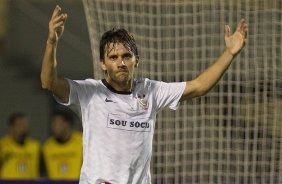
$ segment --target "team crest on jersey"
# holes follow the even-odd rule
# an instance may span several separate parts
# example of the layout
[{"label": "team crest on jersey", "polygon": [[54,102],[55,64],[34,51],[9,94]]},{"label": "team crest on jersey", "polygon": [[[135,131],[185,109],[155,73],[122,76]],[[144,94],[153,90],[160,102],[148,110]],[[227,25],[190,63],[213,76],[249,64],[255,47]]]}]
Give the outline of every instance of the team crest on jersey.
[{"label": "team crest on jersey", "polygon": [[146,95],[145,94],[139,95],[138,93],[137,98],[138,103],[142,109],[147,110],[149,106],[149,104],[147,100],[145,99]]}]

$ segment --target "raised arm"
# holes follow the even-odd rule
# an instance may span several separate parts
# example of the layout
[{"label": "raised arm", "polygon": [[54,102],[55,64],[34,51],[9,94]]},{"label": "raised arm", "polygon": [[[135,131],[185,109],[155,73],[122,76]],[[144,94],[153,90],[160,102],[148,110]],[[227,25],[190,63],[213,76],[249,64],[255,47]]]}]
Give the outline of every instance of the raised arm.
[{"label": "raised arm", "polygon": [[238,24],[235,32],[231,36],[230,28],[227,24],[225,27],[225,40],[226,48],[219,58],[215,62],[199,75],[195,80],[187,81],[185,90],[181,98],[182,101],[185,100],[196,97],[205,95],[219,80],[230,65],[233,59],[240,51],[244,47],[247,36],[248,29],[247,28],[247,24],[243,18]]},{"label": "raised arm", "polygon": [[57,72],[57,63],[56,56],[57,46],[59,39],[62,35],[64,30],[64,25],[66,21],[67,17],[67,14],[65,14],[61,13],[61,8],[57,5],[55,8],[50,21],[49,24],[49,31],[45,52],[43,59],[42,67],[41,72],[41,80],[42,88],[46,89],[50,91],[54,94],[60,99],[64,102],[68,102],[70,88],[68,83],[66,79],[58,77]]}]

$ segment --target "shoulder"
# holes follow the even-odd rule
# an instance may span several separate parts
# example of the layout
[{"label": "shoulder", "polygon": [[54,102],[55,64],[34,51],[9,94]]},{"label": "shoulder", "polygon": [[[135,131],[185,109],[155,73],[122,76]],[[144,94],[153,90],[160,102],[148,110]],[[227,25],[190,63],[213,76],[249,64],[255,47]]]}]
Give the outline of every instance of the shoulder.
[{"label": "shoulder", "polygon": [[[90,79],[80,80],[73,80],[67,79],[69,83],[70,87],[70,89],[71,93],[75,91],[80,96],[89,97],[89,95],[91,96],[92,94],[97,92],[97,90],[99,90],[103,88],[103,86],[101,80]],[[87,96],[84,95],[86,94]]]},{"label": "shoulder", "polygon": [[8,135],[4,135],[4,136],[0,138],[0,144],[5,144],[6,142],[10,142],[11,141],[11,137]]},{"label": "shoulder", "polygon": [[6,138],[7,140],[6,136],[2,136],[4,137],[0,137],[0,147],[2,144],[6,144],[3,142],[6,142]]},{"label": "shoulder", "polygon": [[78,131],[73,131],[73,135],[77,137],[82,137],[82,132]]},{"label": "shoulder", "polygon": [[73,139],[77,140],[79,140],[77,141],[82,140],[82,133],[78,131],[74,131],[72,135]]},{"label": "shoulder", "polygon": [[101,82],[101,80],[97,80],[89,78],[88,79],[80,80],[73,80],[66,78],[67,81],[72,85],[72,84],[81,85],[85,85],[92,86],[99,85]]},{"label": "shoulder", "polygon": [[160,87],[160,83],[162,82],[153,80],[146,78],[142,78],[144,79],[136,79],[134,82],[134,87],[135,85],[134,89],[135,93],[139,94],[140,96],[140,92],[142,94],[151,94],[155,93],[158,88],[159,85]]},{"label": "shoulder", "polygon": [[77,131],[75,131],[72,133],[72,137],[70,142],[68,143],[73,144],[80,147],[82,146],[82,133]]},{"label": "shoulder", "polygon": [[84,80],[81,80],[85,82],[85,83],[89,83],[95,85],[95,84],[99,84],[101,81],[102,80],[91,79],[93,78],[88,78]]},{"label": "shoulder", "polygon": [[143,78],[139,79],[136,79],[134,82],[137,87],[145,87],[143,88],[149,87],[153,87],[161,84],[161,81],[152,80],[147,78]]},{"label": "shoulder", "polygon": [[5,135],[1,137],[0,138],[1,141],[6,140],[10,137],[9,135]]},{"label": "shoulder", "polygon": [[89,78],[88,79],[80,80],[74,80],[67,78],[65,78],[69,84],[71,88],[72,86],[72,88],[75,87],[93,87],[101,84],[101,80],[97,80]]},{"label": "shoulder", "polygon": [[144,82],[144,84],[148,86],[148,85],[156,87],[166,86],[170,86],[175,87],[173,86],[177,87],[179,85],[183,86],[184,84],[185,86],[186,82],[166,82],[162,81],[152,80],[146,78]]}]

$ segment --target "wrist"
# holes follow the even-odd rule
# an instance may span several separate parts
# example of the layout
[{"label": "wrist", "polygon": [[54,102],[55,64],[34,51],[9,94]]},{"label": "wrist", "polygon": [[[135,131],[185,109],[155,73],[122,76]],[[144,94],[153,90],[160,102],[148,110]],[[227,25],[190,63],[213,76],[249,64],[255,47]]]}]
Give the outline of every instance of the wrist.
[{"label": "wrist", "polygon": [[226,53],[232,57],[234,57],[235,54],[233,53],[232,52],[230,49],[226,48],[225,51]]},{"label": "wrist", "polygon": [[57,44],[57,41],[55,41],[51,39],[48,38],[47,41],[47,45],[54,46],[58,45]]}]

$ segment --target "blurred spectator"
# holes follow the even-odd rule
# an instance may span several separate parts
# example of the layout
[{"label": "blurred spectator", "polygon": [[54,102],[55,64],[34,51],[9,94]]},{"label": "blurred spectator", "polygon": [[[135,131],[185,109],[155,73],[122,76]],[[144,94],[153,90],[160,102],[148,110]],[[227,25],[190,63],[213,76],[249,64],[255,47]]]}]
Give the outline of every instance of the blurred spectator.
[{"label": "blurred spectator", "polygon": [[69,111],[65,110],[57,110],[53,114],[51,122],[51,127],[53,134],[50,138],[49,137],[43,146],[43,154],[47,172],[48,179],[73,180],[78,180],[79,178],[82,161],[82,136],[81,132],[73,131],[72,126],[73,126],[74,118],[73,114]]},{"label": "blurred spectator", "polygon": [[27,116],[22,113],[15,113],[10,116],[8,123],[9,125],[9,134],[5,135],[4,137],[0,139],[0,179],[35,179],[39,177],[39,161],[40,149],[39,142],[33,139],[28,136],[29,129]]}]

